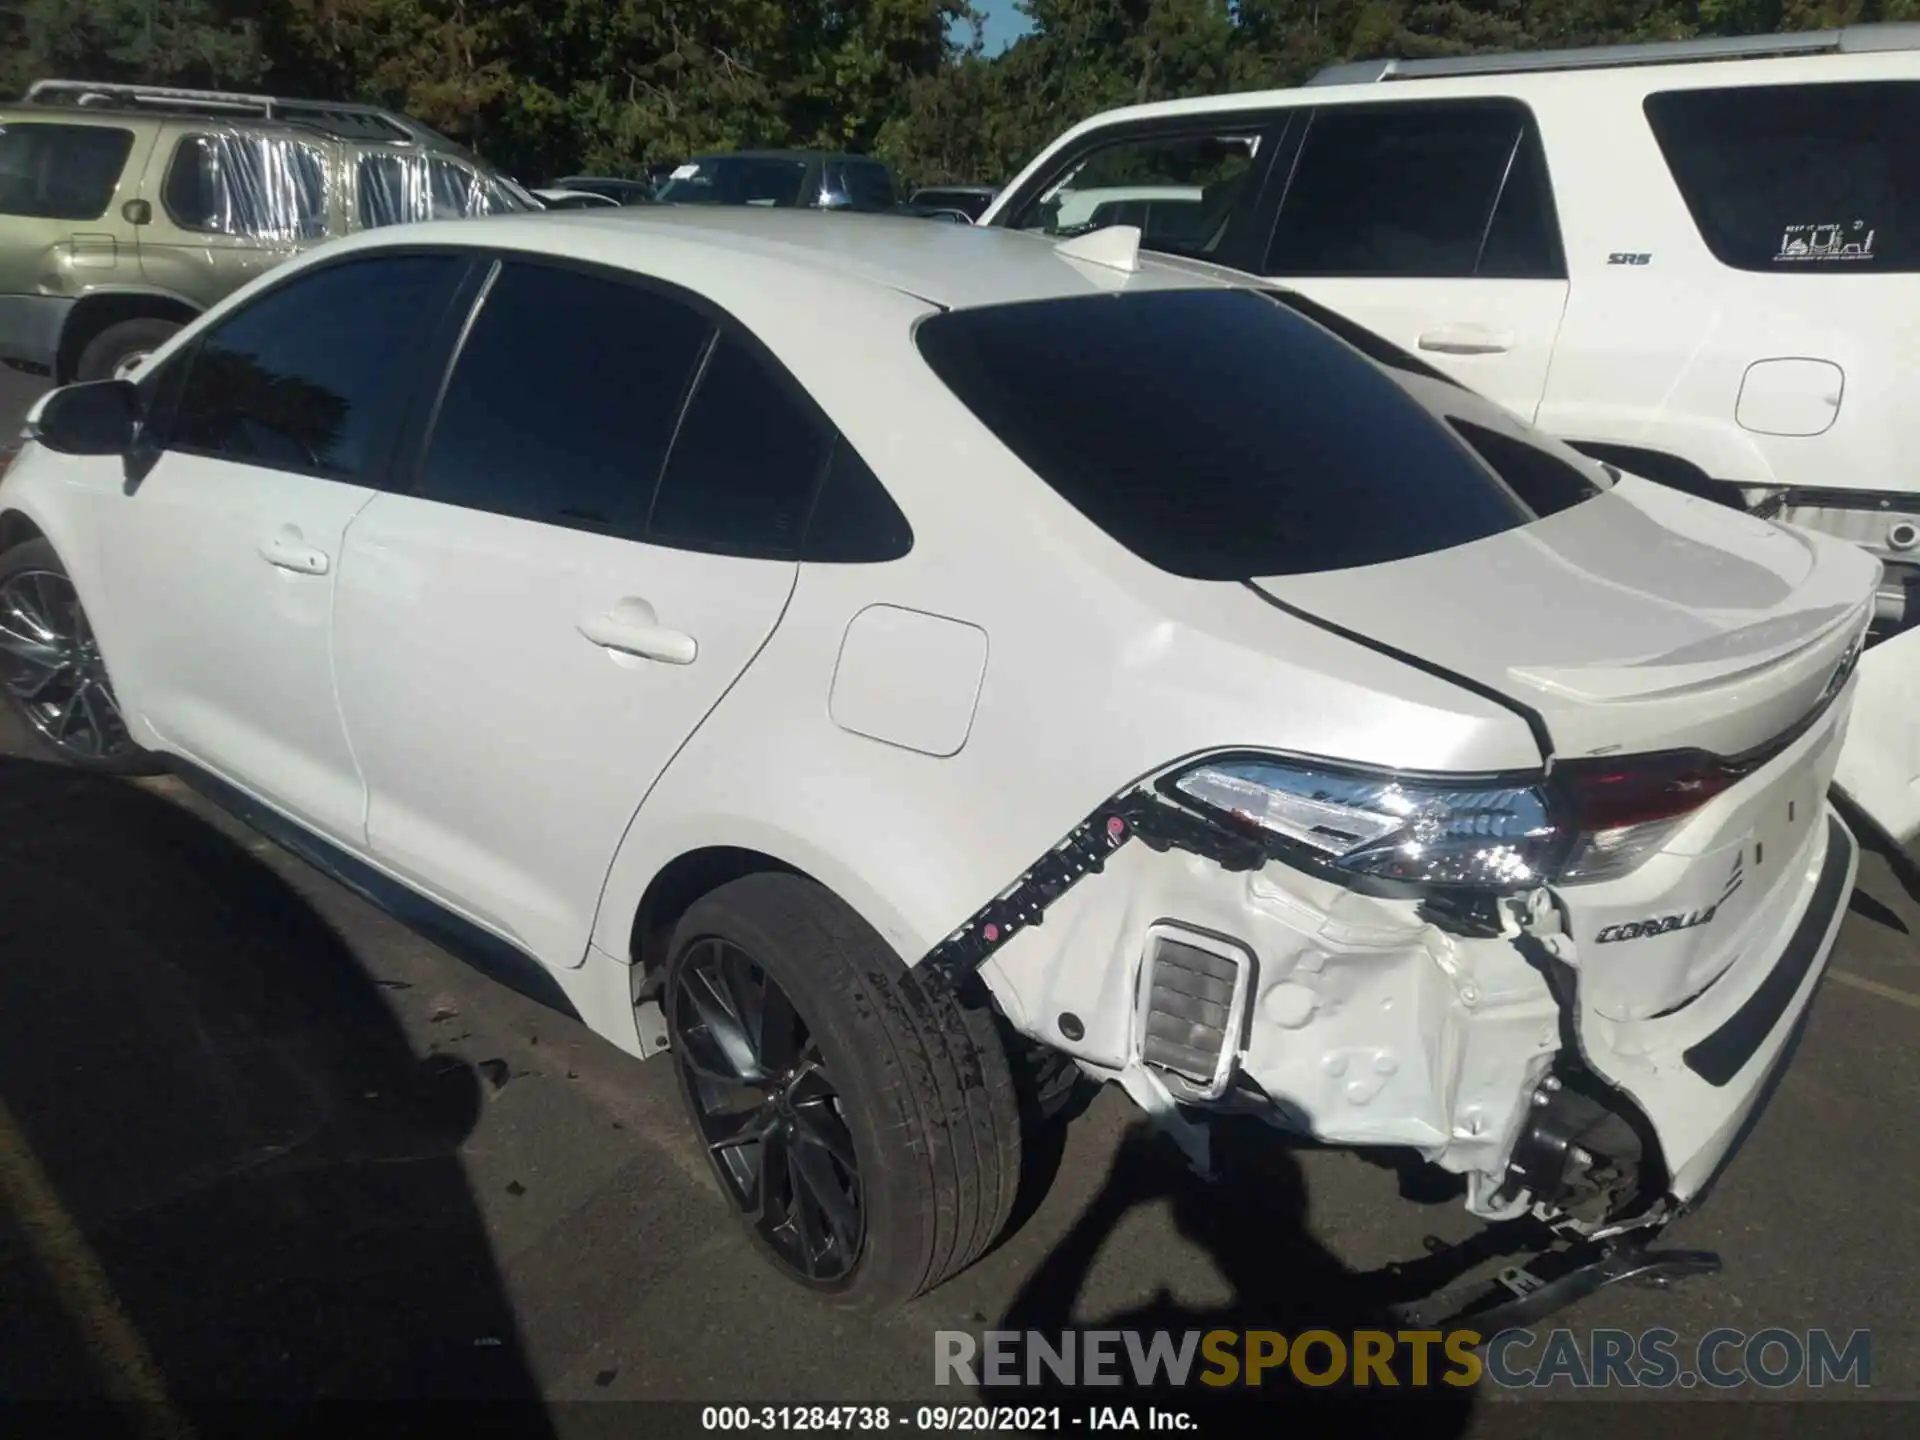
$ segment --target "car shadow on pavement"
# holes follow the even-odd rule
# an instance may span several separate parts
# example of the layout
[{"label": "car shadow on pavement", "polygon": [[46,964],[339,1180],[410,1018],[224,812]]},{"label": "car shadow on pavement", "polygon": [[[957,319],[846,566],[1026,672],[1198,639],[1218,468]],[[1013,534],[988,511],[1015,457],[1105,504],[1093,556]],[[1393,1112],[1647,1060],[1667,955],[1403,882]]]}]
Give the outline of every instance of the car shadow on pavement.
[{"label": "car shadow on pavement", "polygon": [[[246,850],[176,805],[135,785],[0,756],[0,1403],[132,1401],[148,1434],[158,1413],[211,1429],[235,1402],[482,1400],[521,1416],[520,1434],[544,1430],[538,1399],[482,1221],[456,1153],[484,1103],[472,1068],[452,1057],[417,1058],[379,987],[310,904]],[[93,1421],[68,1433],[104,1433]]]},{"label": "car shadow on pavement", "polygon": [[[1424,1384],[1415,1385],[1408,1347],[1394,1347],[1395,1386],[1349,1384],[1356,1332],[1375,1331],[1396,1338],[1406,1325],[1389,1310],[1377,1277],[1354,1274],[1309,1234],[1305,1180],[1293,1151],[1256,1120],[1243,1126],[1229,1121],[1215,1125],[1216,1180],[1202,1180],[1145,1125],[1124,1136],[1105,1183],[1072,1229],[1034,1271],[994,1328],[1039,1333],[1056,1346],[1063,1330],[1137,1331],[1143,1348],[1162,1330],[1177,1348],[1189,1332],[1235,1331],[1227,1350],[1245,1367],[1248,1331],[1276,1332],[1290,1343],[1311,1330],[1338,1337],[1346,1363],[1335,1384],[1302,1383],[1290,1367],[1290,1353],[1248,1385],[1244,1367],[1224,1385],[1200,1380],[1222,1368],[1198,1348],[1185,1384],[1167,1385],[1163,1369],[1146,1384],[1137,1383],[1124,1345],[1115,1346],[1117,1384],[1067,1386],[1039,1367],[1041,1383],[1010,1391],[981,1386],[982,1399],[1064,1407],[1147,1405],[1191,1414],[1201,1434],[1232,1433],[1232,1426],[1289,1419],[1304,1412],[1342,1425],[1393,1426],[1412,1436],[1445,1437],[1463,1433],[1474,1405],[1471,1387],[1443,1381],[1448,1372],[1460,1373],[1436,1343],[1431,1347]],[[1206,1251],[1233,1294],[1225,1305],[1202,1308],[1181,1304],[1163,1289],[1148,1302],[1117,1314],[1080,1318],[1075,1302],[1101,1250],[1129,1210],[1168,1201],[1181,1236]],[[1303,1358],[1308,1381],[1328,1374],[1333,1356],[1324,1341],[1314,1341]]]}]

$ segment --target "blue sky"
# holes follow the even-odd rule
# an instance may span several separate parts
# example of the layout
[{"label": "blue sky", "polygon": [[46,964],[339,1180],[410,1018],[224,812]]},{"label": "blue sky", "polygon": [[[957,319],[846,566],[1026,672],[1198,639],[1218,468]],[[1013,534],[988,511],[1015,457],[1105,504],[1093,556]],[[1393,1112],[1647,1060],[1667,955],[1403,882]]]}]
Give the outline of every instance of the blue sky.
[{"label": "blue sky", "polygon": [[1003,49],[1029,28],[1028,18],[1016,8],[1015,0],[974,0],[975,6],[985,14],[984,43],[986,52],[990,55]]}]

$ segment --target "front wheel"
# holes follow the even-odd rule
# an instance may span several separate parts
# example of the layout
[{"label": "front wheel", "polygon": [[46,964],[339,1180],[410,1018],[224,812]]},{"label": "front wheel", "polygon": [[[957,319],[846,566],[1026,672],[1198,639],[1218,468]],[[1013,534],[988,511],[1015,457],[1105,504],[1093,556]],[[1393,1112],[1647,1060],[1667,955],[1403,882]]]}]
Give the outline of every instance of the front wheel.
[{"label": "front wheel", "polygon": [[149,773],[158,767],[152,756],[135,746],[128,732],[82,604],[58,554],[46,540],[37,538],[0,553],[0,687],[39,745],[54,758],[82,769],[118,774]]},{"label": "front wheel", "polygon": [[822,887],[799,876],[767,872],[731,882],[694,904],[675,932],[663,1000],[683,1097],[722,1190],[760,1252],[791,1279],[842,1305],[872,1310],[900,1304],[942,1283],[984,1253],[1006,1225],[1020,1180],[1020,1121],[1006,1056],[987,1005],[921,982],[856,914]]}]

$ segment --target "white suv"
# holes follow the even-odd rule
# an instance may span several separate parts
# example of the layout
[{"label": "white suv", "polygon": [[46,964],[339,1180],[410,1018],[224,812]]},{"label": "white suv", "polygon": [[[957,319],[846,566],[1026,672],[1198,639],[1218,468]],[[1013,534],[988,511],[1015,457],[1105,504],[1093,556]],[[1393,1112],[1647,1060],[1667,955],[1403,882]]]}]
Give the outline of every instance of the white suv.
[{"label": "white suv", "polygon": [[141,375],[52,391],[0,490],[0,677],[33,731],[71,762],[120,771],[160,758],[306,856],[637,1055],[670,1049],[717,1176],[768,1255],[823,1292],[877,1303],[936,1285],[991,1243],[1012,1206],[1022,1152],[1009,1042],[1121,1085],[1206,1162],[1206,1115],[1236,1109],[1338,1143],[1408,1146],[1461,1176],[1476,1215],[1543,1218],[1589,1238],[1660,1224],[1701,1194],[1780,1064],[1843,918],[1857,847],[1826,801],[1879,566],[1863,552],[1605,470],[1375,337],[1336,338],[1311,304],[1211,266],[1141,255],[1113,231],[1071,243],[894,217],[652,207],[414,226],[329,244],[247,287],[159,350]]},{"label": "white suv", "polygon": [[[1143,105],[1102,114],[1066,132],[1010,183],[980,223],[1061,233],[1110,223],[1145,225],[1145,244],[1275,278],[1432,362],[1537,426],[1630,472],[1857,541],[1888,563],[1882,622],[1907,622],[1906,581],[1920,577],[1920,413],[1911,390],[1920,358],[1920,171],[1911,152],[1920,127],[1920,25],[1871,25],[1804,34],[1334,66],[1303,88]],[[1203,186],[1186,204],[1129,202],[1141,184]]]}]

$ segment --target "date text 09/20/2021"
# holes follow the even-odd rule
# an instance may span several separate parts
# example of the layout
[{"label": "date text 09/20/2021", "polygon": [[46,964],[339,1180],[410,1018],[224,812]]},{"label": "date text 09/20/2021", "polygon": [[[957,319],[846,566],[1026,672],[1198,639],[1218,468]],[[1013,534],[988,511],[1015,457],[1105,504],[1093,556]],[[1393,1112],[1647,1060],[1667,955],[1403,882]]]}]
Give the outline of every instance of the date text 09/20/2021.
[{"label": "date text 09/20/2021", "polygon": [[714,1432],[899,1431],[914,1433],[1020,1433],[1055,1436],[1076,1431],[1137,1430],[1192,1432],[1199,1428],[1191,1414],[1176,1407],[1121,1405],[873,1405],[706,1406],[701,1410],[701,1429]]}]

